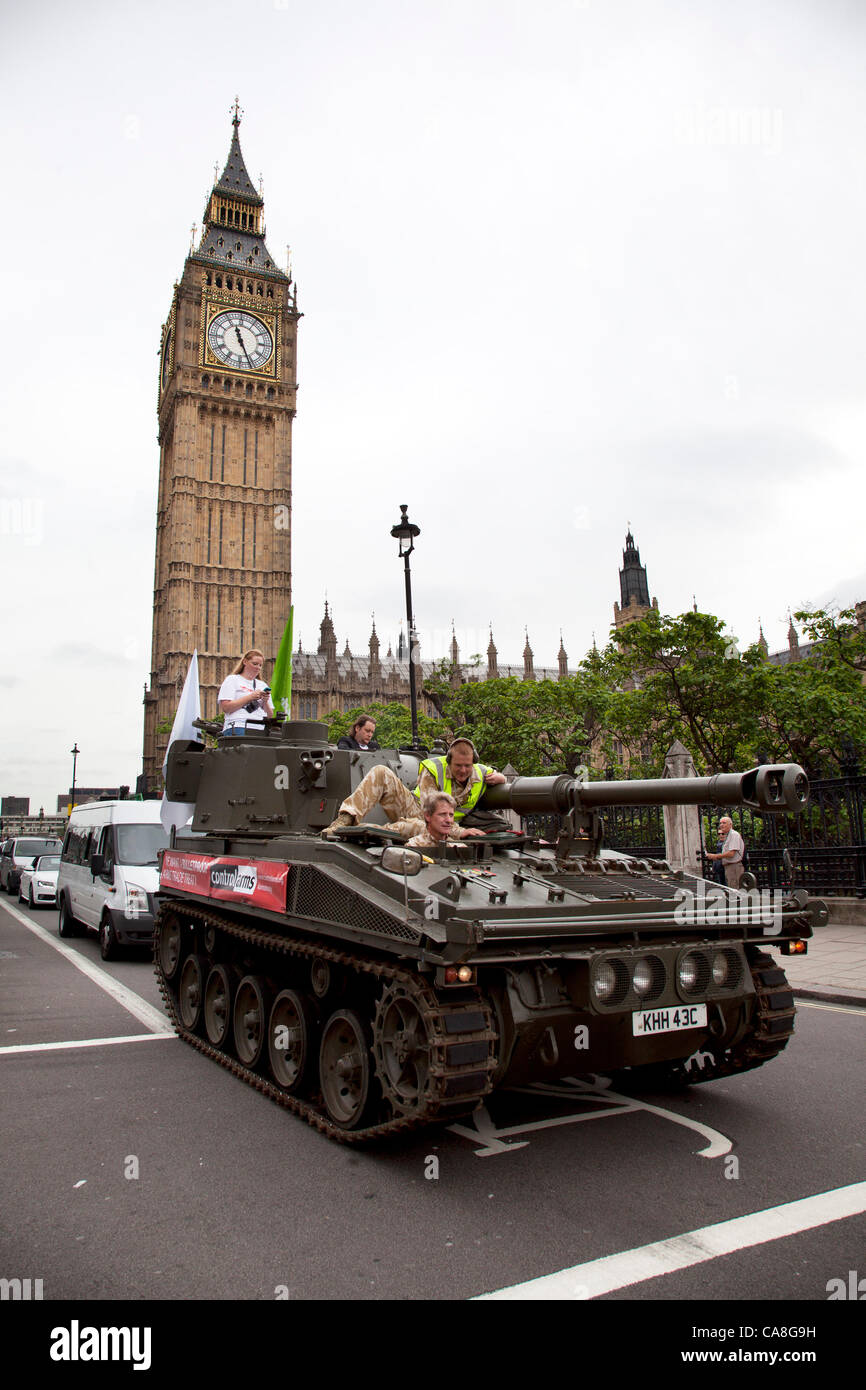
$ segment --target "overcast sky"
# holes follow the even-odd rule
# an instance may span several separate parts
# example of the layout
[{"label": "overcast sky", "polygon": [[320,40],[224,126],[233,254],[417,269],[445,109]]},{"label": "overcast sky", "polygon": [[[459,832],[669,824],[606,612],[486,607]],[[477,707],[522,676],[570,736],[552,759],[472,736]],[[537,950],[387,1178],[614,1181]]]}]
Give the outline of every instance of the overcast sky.
[{"label": "overcast sky", "polygon": [[229,151],[232,99],[241,97],[241,148],[253,179],[263,175],[268,246],[281,264],[291,243],[301,319],[293,467],[295,632],[314,649],[326,591],[340,643],[365,652],[373,611],[381,640],[396,639],[403,601],[402,566],[389,533],[404,501],[421,530],[412,570],[423,658],[445,656],[453,618],[463,656],[486,650],[491,621],[501,661],[520,662],[527,626],[537,664],[554,664],[561,630],[571,663],[607,637],[629,521],[663,613],[698,606],[721,616],[742,645],[756,639],[759,619],[772,649],[785,645],[789,607],[864,598],[864,246],[866,242],[866,7],[858,0],[285,0],[37,3],[4,10],[0,28],[5,106],[0,484],[4,604],[13,637],[0,683],[3,736],[0,789],[50,809],[70,781],[76,740],[79,785],[132,784],[141,768],[143,685],[149,680],[158,445],[156,416],[159,333],[209,190]]}]

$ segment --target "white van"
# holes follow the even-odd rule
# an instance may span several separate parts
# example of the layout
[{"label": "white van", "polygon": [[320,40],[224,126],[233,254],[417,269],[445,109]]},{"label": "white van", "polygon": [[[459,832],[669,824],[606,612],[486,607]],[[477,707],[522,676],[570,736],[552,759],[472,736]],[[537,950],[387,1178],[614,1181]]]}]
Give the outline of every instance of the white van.
[{"label": "white van", "polygon": [[98,932],[102,958],[108,960],[116,956],[119,946],[149,944],[153,934],[155,899],[159,884],[158,851],[168,847],[168,836],[160,820],[161,801],[97,801],[72,808],[64,840],[58,881],[59,933],[61,937],[75,936],[82,927]]}]

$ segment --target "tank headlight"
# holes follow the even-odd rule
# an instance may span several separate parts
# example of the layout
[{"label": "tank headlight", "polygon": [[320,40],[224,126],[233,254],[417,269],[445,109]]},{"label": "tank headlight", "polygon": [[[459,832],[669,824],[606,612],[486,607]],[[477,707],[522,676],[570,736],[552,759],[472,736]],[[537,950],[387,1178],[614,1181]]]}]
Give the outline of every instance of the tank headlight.
[{"label": "tank headlight", "polygon": [[724,986],[728,983],[730,972],[730,962],[723,952],[719,951],[714,954],[712,962],[712,976],[714,985],[720,988]]},{"label": "tank headlight", "polygon": [[594,969],[592,981],[592,991],[600,1004],[613,1004],[621,1002],[629,992],[630,980],[629,973],[622,961],[614,958],[600,960]]},{"label": "tank headlight", "polygon": [[678,968],[678,977],[681,988],[686,992],[693,992],[697,985],[700,974],[700,960],[694,953],[689,953],[680,960]]},{"label": "tank headlight", "polygon": [[611,962],[605,961],[598,966],[595,973],[594,990],[596,996],[601,1002],[605,1002],[614,993],[616,986],[616,974]]},{"label": "tank headlight", "polygon": [[665,973],[663,963],[658,957],[648,956],[639,958],[635,963],[633,968],[632,985],[635,992],[641,999],[652,998],[657,998],[664,990]]},{"label": "tank headlight", "polygon": [[722,948],[715,952],[712,959],[712,977],[713,985],[719,989],[733,990],[737,988],[741,981],[743,973],[743,964],[741,958],[734,948]]}]

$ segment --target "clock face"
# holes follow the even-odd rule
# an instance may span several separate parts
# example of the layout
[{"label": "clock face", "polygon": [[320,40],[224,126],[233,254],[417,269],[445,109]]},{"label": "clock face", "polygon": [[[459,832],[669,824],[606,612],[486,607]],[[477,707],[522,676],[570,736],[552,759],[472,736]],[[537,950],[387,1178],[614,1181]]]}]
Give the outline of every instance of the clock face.
[{"label": "clock face", "polygon": [[212,353],[227,366],[236,370],[261,370],[269,360],[273,351],[273,341],[270,331],[262,321],[248,312],[232,309],[217,314],[210,322],[207,332],[208,345]]}]

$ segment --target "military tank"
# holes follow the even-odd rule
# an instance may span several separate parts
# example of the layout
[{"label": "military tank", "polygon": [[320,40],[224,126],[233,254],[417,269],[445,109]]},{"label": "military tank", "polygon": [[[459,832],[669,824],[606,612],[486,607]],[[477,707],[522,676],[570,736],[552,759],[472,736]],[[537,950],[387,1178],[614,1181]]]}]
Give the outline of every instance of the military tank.
[{"label": "military tank", "polygon": [[698,779],[586,783],[570,776],[522,777],[485,791],[483,806],[517,814],[557,813],[562,828],[551,842],[507,830],[422,852],[404,847],[384,821],[346,828],[322,839],[344,799],[373,765],[386,764],[412,789],[418,777],[419,756],[395,750],[348,752],[330,746],[324,723],[269,721],[260,732],[206,746],[178,740],[170,748],[166,778],[167,799],[195,805],[191,822],[162,854],[154,963],[168,1014],[181,1038],[335,1140],[356,1142],[382,1138],[469,1113],[494,1089],[576,1075],[626,1072],[636,1081],[680,1084],[743,1072],[778,1056],[794,1030],[794,1002],[783,971],[766,947],[801,951],[827,909],[800,891],[775,902],[771,922],[758,895],[723,889],[667,865],[603,850],[600,808],[620,803],[748,805],[765,813],[798,811],[809,796],[805,774],[793,764]]}]

